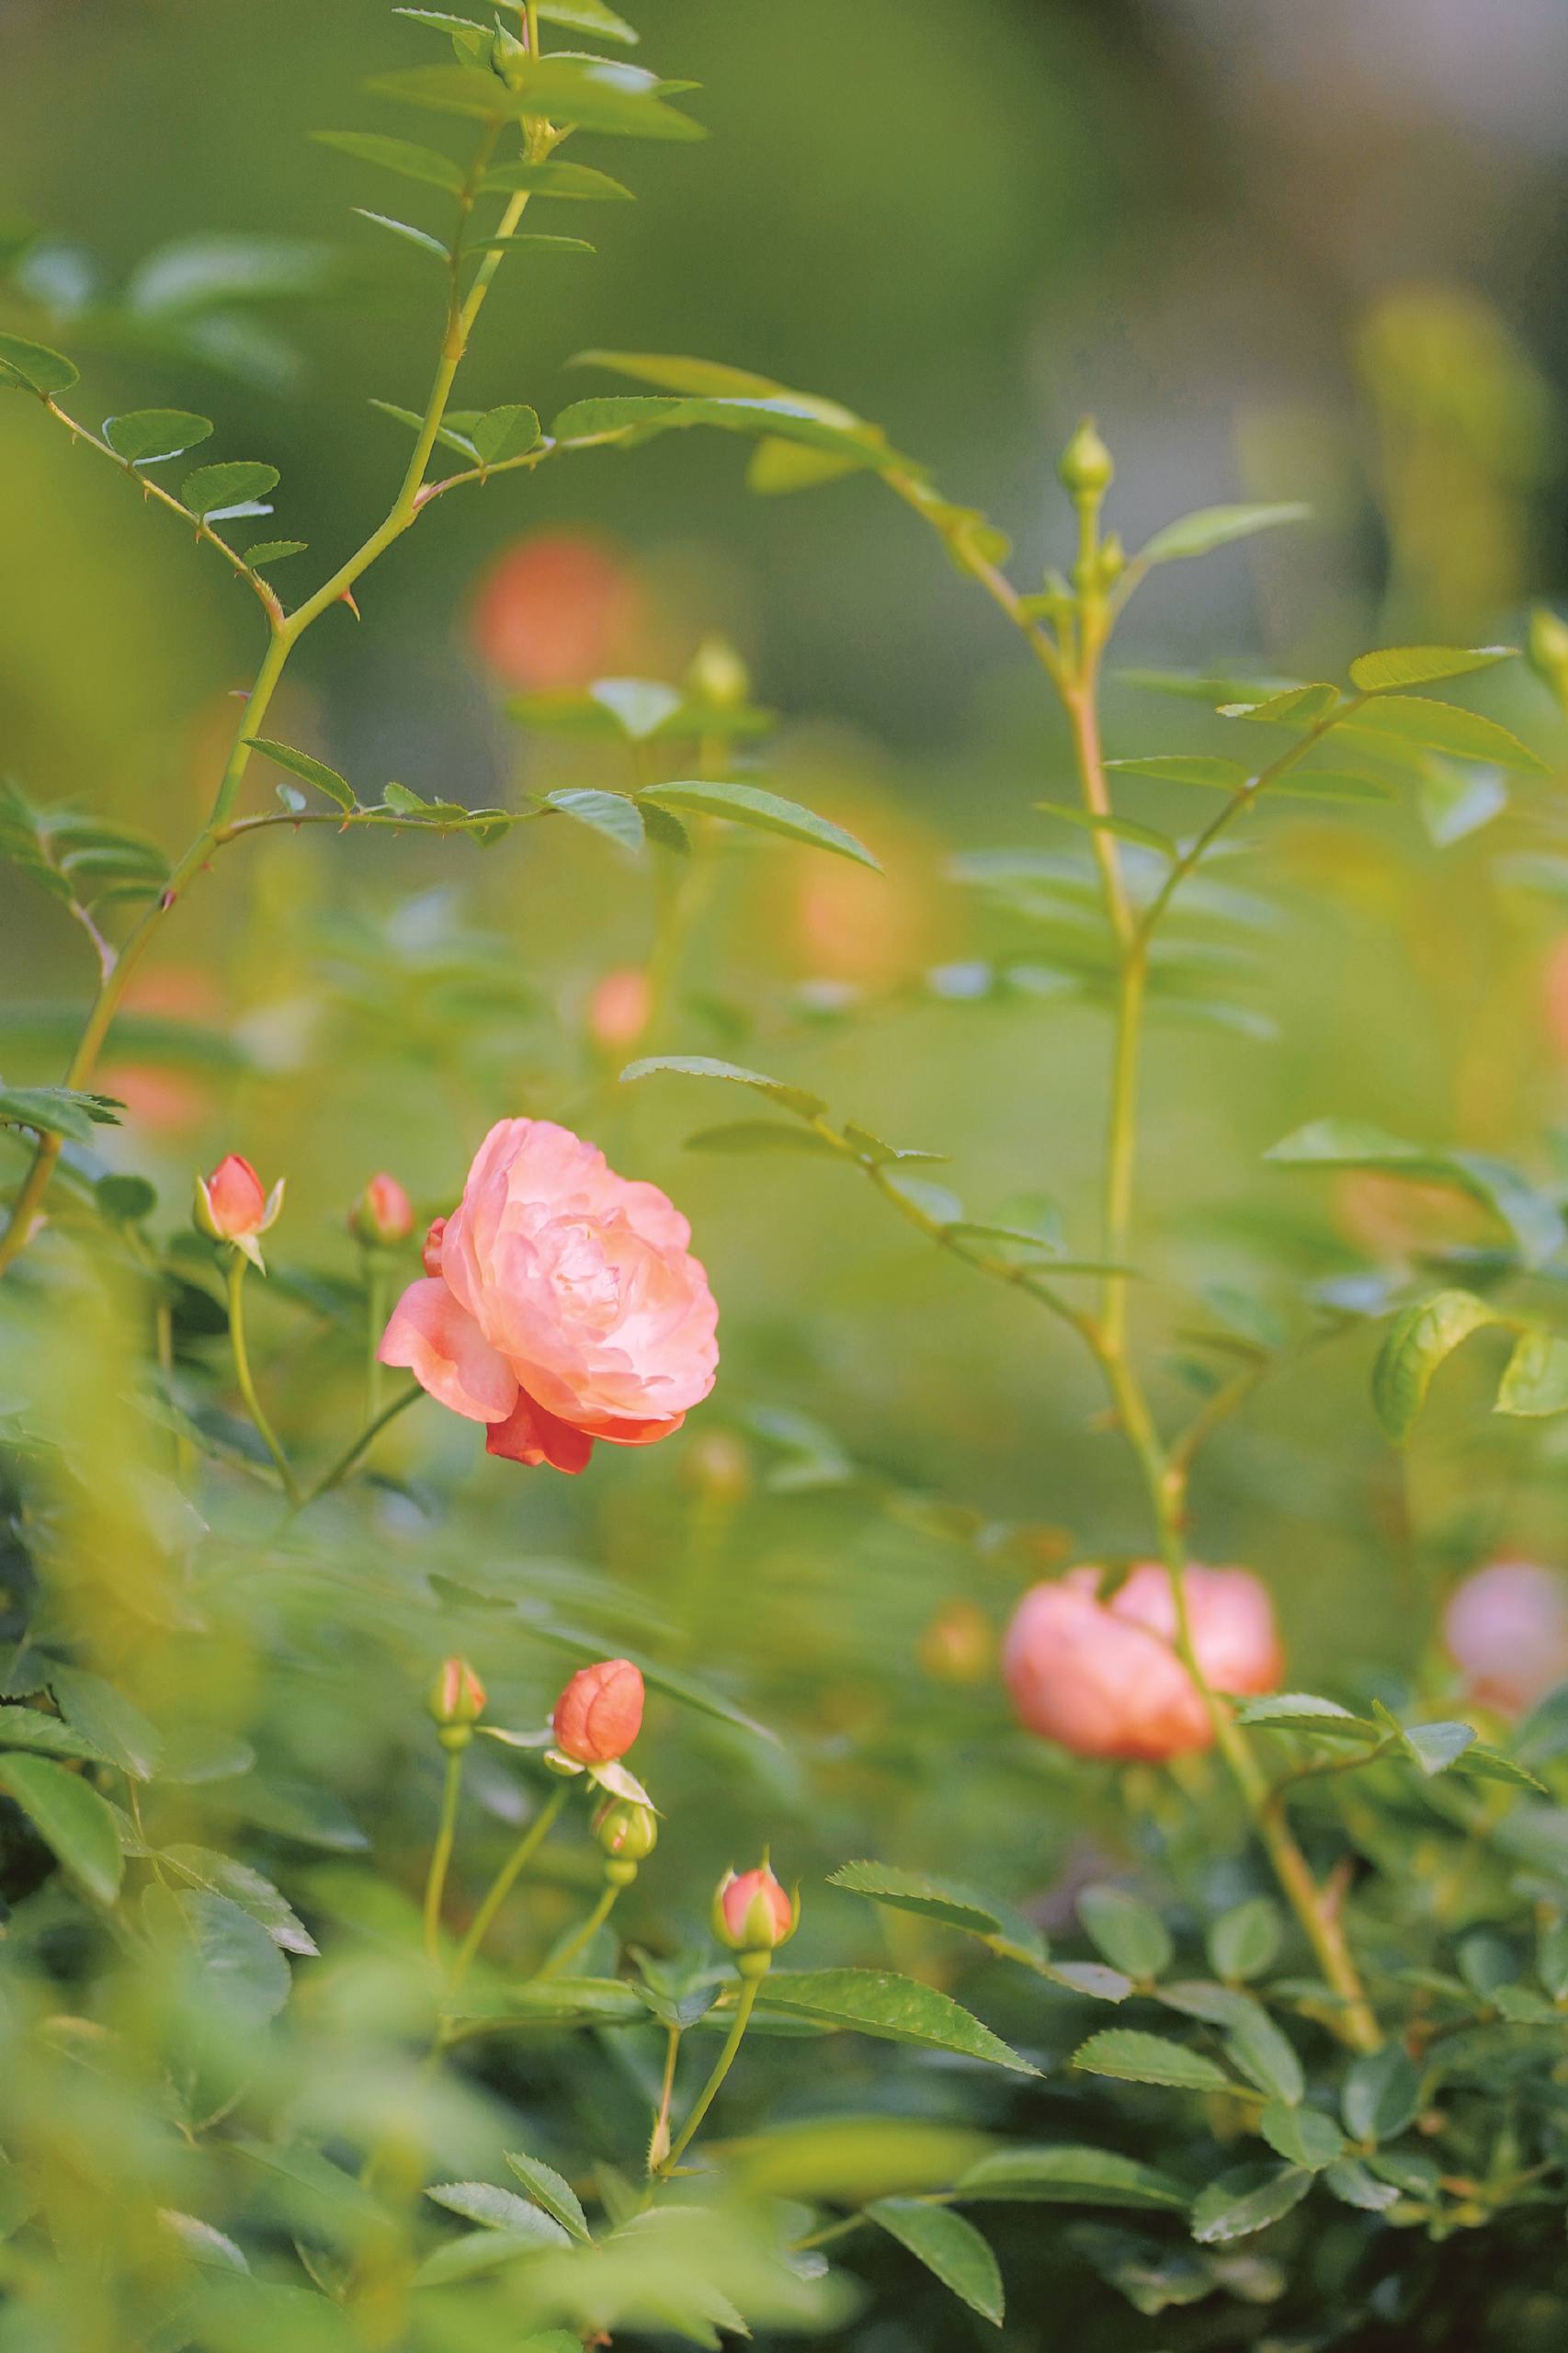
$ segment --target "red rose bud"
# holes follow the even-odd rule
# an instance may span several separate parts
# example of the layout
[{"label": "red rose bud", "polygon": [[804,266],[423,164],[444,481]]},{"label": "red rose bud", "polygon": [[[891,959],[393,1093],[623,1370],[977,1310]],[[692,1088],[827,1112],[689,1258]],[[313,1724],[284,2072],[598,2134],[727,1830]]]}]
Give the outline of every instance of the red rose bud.
[{"label": "red rose bud", "polygon": [[222,1159],[209,1178],[197,1177],[193,1216],[198,1228],[214,1240],[238,1243],[259,1234],[274,1221],[282,1203],[282,1180],[268,1197],[254,1167],[244,1158],[231,1154]]},{"label": "red rose bud", "polygon": [[392,1247],[407,1240],[415,1229],[414,1207],[405,1189],[395,1177],[384,1171],[372,1176],[349,1214],[349,1231],[363,1244],[372,1246]]},{"label": "red rose bud", "polygon": [[632,1745],[641,1728],[644,1703],[644,1685],[641,1672],[627,1659],[599,1662],[576,1673],[557,1699],[551,1721],[558,1747],[564,1756],[582,1767],[602,1765],[619,1759]]},{"label": "red rose bud", "polygon": [[741,1954],[768,1953],[793,1935],[799,1917],[799,1899],[790,1897],[767,1864],[742,1874],[727,1873],[715,1894],[712,1914],[712,1929],[721,1942]]},{"label": "red rose bud", "polygon": [[439,1730],[444,1745],[466,1745],[472,1735],[472,1727],[483,1714],[486,1704],[486,1690],[464,1657],[454,1655],[446,1659],[438,1669],[426,1701],[428,1711]]},{"label": "red rose bud", "polygon": [[635,1865],[645,1859],[657,1843],[657,1821],[651,1807],[628,1800],[609,1800],[595,1813],[593,1829],[599,1845],[608,1858]]}]

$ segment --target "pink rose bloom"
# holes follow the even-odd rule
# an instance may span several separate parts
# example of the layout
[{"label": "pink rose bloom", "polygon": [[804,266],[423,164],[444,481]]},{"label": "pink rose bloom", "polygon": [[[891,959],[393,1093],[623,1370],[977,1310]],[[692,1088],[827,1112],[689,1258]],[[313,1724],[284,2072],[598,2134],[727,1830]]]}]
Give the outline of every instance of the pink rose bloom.
[{"label": "pink rose bloom", "polygon": [[1532,1563],[1508,1560],[1495,1562],[1467,1577],[1450,1596],[1444,1612],[1444,1637],[1450,1654],[1463,1676],[1469,1699],[1508,1714],[1522,1713],[1568,1676],[1568,1586],[1558,1573]]},{"label": "pink rose bloom", "polygon": [[[1083,1756],[1157,1762],[1209,1747],[1213,1733],[1201,1696],[1174,1648],[1175,1612],[1167,1572],[1156,1564],[1143,1564],[1107,1605],[1098,1599],[1099,1571],[1090,1566],[1029,1590],[1017,1610],[1003,1644],[1003,1673],[1016,1712],[1025,1727]],[[1198,1655],[1215,1688],[1256,1691],[1274,1688],[1282,1664],[1267,1593],[1247,1572],[1190,1568],[1186,1579]]]},{"label": "pink rose bloom", "polygon": [[595,1439],[632,1446],[671,1435],[714,1385],[717,1310],[701,1265],[689,1255],[690,1226],[656,1187],[616,1176],[597,1149],[553,1122],[514,1118],[493,1128],[472,1163],[460,1205],[425,1244],[426,1278],[409,1286],[394,1310],[378,1351],[381,1362],[410,1369],[420,1384],[449,1408],[487,1427],[487,1450],[509,1459],[578,1472],[586,1466]]}]

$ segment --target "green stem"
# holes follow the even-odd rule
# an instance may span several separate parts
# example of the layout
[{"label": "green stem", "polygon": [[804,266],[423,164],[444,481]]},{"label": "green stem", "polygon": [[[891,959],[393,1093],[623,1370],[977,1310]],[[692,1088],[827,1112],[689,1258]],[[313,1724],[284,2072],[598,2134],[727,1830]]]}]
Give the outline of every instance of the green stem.
[{"label": "green stem", "polygon": [[567,1802],[571,1786],[563,1782],[556,1787],[501,1867],[476,1912],[456,1956],[450,1974],[449,1985],[453,1991],[460,1984],[478,1952],[490,1927],[518,1877],[551,1834]]},{"label": "green stem", "polygon": [[456,1823],[466,1747],[457,1747],[447,1751],[440,1816],[427,1871],[423,1905],[424,1949],[432,1965],[439,1961],[441,1915],[446,1882],[455,1840]]},{"label": "green stem", "polygon": [[339,1483],[386,1427],[407,1408],[426,1393],[417,1383],[403,1392],[388,1404],[365,1427],[328,1470],[300,1500],[301,1505],[313,1503]]},{"label": "green stem", "polygon": [[682,2039],[682,2029],[676,2026],[668,2029],[665,2057],[658,2105],[650,2139],[647,2169],[650,2178],[654,2177],[669,2152],[669,2119],[673,2101],[676,2075]]},{"label": "green stem", "polygon": [[291,1506],[298,1509],[301,1497],[296,1476],[256,1393],[250,1364],[244,1321],[244,1285],[249,1262],[239,1249],[232,1248],[227,1276],[228,1309],[231,1344],[237,1386],[251,1420],[278,1469],[285,1494]]},{"label": "green stem", "polygon": [[381,1409],[381,1368],[378,1352],[386,1322],[386,1269],[381,1252],[372,1248],[365,1252],[366,1300],[366,1414],[368,1426],[378,1424]]},{"label": "green stem", "polygon": [[661,2176],[672,2171],[698,2131],[735,2059],[747,2029],[763,1977],[747,1975],[742,1982],[735,2014],[726,2040],[703,2089],[667,2155],[655,2169]]},{"label": "green stem", "polygon": [[607,1882],[595,1905],[572,1937],[555,1951],[536,1973],[533,1983],[542,1983],[557,1976],[588,1944],[608,1917],[622,1890],[619,1883]]}]

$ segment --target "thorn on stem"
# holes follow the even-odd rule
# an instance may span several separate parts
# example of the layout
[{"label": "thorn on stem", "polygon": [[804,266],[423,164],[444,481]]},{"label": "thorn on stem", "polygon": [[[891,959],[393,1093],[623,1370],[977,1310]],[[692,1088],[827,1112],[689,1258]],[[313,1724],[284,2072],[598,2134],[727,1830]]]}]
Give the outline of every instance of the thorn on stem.
[{"label": "thorn on stem", "polygon": [[346,588],[341,594],[340,600],[347,606],[357,621],[362,618],[351,589]]}]

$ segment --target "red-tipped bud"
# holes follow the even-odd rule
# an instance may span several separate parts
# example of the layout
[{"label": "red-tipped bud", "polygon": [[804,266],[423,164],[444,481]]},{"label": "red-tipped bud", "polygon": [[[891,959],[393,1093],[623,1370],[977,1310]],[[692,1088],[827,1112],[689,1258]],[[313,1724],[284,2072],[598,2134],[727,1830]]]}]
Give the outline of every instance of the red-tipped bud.
[{"label": "red-tipped bud", "polygon": [[641,1728],[644,1701],[644,1685],[641,1671],[629,1660],[619,1659],[597,1663],[575,1673],[557,1700],[551,1721],[558,1748],[564,1756],[581,1766],[609,1764],[622,1756],[634,1742]]},{"label": "red-tipped bud", "polygon": [[447,1221],[444,1217],[434,1220],[429,1226],[421,1252],[423,1267],[427,1277],[437,1278],[442,1270],[442,1245]]},{"label": "red-tipped bud", "polygon": [[603,975],[590,992],[586,1006],[587,1029],[596,1046],[607,1053],[623,1052],[642,1038],[653,1006],[648,974],[640,967],[615,968]]},{"label": "red-tipped bud", "polygon": [[438,1669],[427,1699],[428,1712],[443,1733],[456,1728],[465,1731],[481,1718],[486,1704],[486,1690],[467,1660],[456,1654],[446,1659]]},{"label": "red-tipped bud", "polygon": [[414,1231],[415,1214],[409,1196],[399,1181],[384,1170],[371,1176],[348,1216],[349,1231],[366,1245],[390,1247],[406,1241]]},{"label": "red-tipped bud", "polygon": [[657,1820],[651,1807],[626,1799],[608,1800],[597,1812],[593,1824],[594,1834],[608,1858],[635,1864],[644,1860],[657,1843]]},{"label": "red-tipped bud", "polygon": [[720,1941],[737,1953],[769,1953],[793,1935],[799,1920],[799,1899],[790,1895],[767,1864],[741,1874],[727,1872],[717,1892],[712,1909],[712,1930]]},{"label": "red-tipped bud", "polygon": [[197,1179],[193,1215],[199,1229],[214,1240],[234,1242],[256,1235],[269,1224],[280,1205],[281,1185],[276,1190],[270,1200],[254,1167],[244,1158],[231,1153],[221,1161],[210,1177]]}]

